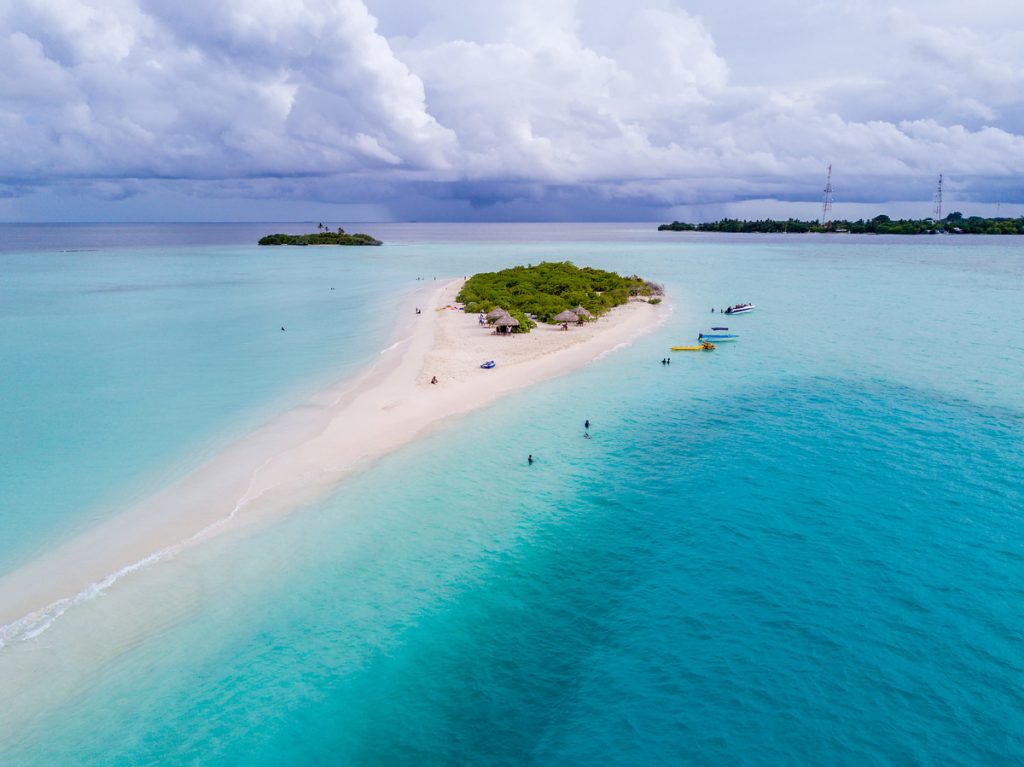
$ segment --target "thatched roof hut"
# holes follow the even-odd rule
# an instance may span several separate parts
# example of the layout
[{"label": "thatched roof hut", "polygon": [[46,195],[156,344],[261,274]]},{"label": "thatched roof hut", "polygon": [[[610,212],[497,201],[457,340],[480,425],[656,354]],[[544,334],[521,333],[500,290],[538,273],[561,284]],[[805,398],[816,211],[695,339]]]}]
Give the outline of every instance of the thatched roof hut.
[{"label": "thatched roof hut", "polygon": [[594,315],[589,311],[581,305],[571,310],[573,312],[581,319],[594,319]]},{"label": "thatched roof hut", "polygon": [[517,319],[506,313],[505,315],[498,318],[494,323],[497,332],[502,333],[509,333],[513,327],[518,327],[520,324]]},{"label": "thatched roof hut", "polygon": [[558,323],[576,323],[580,318],[573,312],[569,310],[565,310],[554,317],[553,320]]},{"label": "thatched roof hut", "polygon": [[486,318],[491,321],[496,320],[503,316],[508,316],[508,312],[499,306],[496,307],[486,314]]}]

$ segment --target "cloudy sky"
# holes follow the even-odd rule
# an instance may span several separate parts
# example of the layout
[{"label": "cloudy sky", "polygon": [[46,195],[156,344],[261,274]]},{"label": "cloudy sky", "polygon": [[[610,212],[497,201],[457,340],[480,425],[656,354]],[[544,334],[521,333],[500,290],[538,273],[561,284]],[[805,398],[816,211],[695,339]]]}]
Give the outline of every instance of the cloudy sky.
[{"label": "cloudy sky", "polygon": [[1024,3],[1014,0],[859,2],[684,0],[229,0],[5,0],[0,5],[0,220],[592,220],[700,220],[727,214],[818,216],[827,166],[832,163],[836,215],[930,215],[938,173],[944,174],[945,204],[968,213],[1024,214]]}]

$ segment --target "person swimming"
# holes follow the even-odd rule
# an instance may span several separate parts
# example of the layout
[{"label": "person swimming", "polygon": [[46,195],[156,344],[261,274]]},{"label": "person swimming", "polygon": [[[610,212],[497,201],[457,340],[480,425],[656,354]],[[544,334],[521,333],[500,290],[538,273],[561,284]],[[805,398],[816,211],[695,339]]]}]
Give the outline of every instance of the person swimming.
[{"label": "person swimming", "polygon": [[590,423],[589,419],[586,419],[585,422],[585,429],[589,429],[590,425]]},{"label": "person swimming", "polygon": [[528,457],[528,464],[531,465],[533,464],[534,460],[532,454],[529,454]]}]

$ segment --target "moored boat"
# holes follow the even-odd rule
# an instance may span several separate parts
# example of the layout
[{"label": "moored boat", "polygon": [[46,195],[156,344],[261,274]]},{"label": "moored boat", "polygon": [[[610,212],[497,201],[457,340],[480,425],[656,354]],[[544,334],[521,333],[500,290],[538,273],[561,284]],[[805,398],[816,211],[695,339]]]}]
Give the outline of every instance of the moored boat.
[{"label": "moored boat", "polygon": [[714,342],[733,341],[737,340],[740,336],[737,334],[701,334],[697,340],[700,341],[706,340]]},{"label": "moored boat", "polygon": [[756,306],[752,304],[739,304],[728,308],[723,312],[726,314],[737,314],[751,312]]}]

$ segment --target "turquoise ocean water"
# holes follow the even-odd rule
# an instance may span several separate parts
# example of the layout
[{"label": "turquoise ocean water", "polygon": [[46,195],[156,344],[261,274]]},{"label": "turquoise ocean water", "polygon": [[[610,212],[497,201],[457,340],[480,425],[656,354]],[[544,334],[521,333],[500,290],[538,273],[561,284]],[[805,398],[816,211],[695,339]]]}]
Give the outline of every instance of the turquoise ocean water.
[{"label": "turquoise ocean water", "polygon": [[[342,484],[327,500],[280,521],[226,536],[124,579],[100,598],[71,610],[42,635],[1,648],[0,763],[5,764],[1004,764],[1024,761],[1024,428],[1023,242],[988,238],[722,237],[658,234],[644,225],[366,226],[389,244],[373,251],[273,250],[247,246],[265,227],[7,229],[0,294],[0,398],[0,571],[5,571],[190,468],[273,412],[367,365],[390,340],[392,296],[432,278],[555,258],[639,273],[666,284],[676,307],[663,329],[564,378],[539,385],[451,423]],[[715,323],[742,337],[712,353],[661,357]],[[753,300],[755,313],[724,319],[708,309]]]}]

